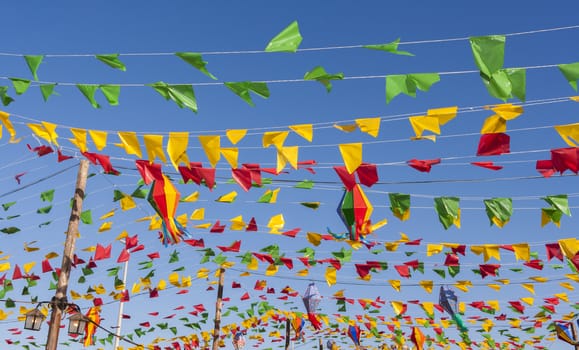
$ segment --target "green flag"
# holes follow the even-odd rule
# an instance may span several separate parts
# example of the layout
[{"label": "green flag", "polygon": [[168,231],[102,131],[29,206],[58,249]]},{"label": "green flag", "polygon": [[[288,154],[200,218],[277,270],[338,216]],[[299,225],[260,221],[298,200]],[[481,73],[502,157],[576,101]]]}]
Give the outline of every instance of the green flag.
[{"label": "green flag", "polygon": [[7,95],[8,91],[8,87],[4,86],[0,86],[0,98],[4,106],[7,106],[15,100],[11,97]]},{"label": "green flag", "polygon": [[512,198],[494,198],[490,199],[486,199],[483,201],[485,206],[485,210],[488,217],[492,226],[494,224],[502,228],[505,224],[509,222],[511,216],[513,211],[512,202]]},{"label": "green flag", "polygon": [[428,91],[432,85],[440,81],[439,73],[417,73],[419,74],[395,75],[390,75],[386,76],[386,102],[388,103],[395,97],[402,93],[411,97],[416,97],[416,90],[418,89],[422,91]]},{"label": "green flag", "polygon": [[460,199],[456,197],[438,197],[434,198],[435,209],[439,217],[439,220],[445,229],[447,229],[454,224],[456,226],[460,229],[460,209],[459,205]]},{"label": "green flag", "polygon": [[294,21],[281,32],[272,39],[268,44],[265,49],[266,52],[296,52],[299,46],[303,39],[299,31],[298,21]]},{"label": "green flag", "polygon": [[218,79],[206,69],[207,62],[203,60],[201,54],[192,52],[179,52],[174,54],[175,55],[199,70],[204,74],[214,80]]},{"label": "green flag", "polygon": [[251,106],[255,106],[251,98],[250,91],[265,99],[267,99],[270,95],[270,93],[266,83],[260,82],[255,82],[245,81],[243,82],[225,82],[225,85],[234,93],[243,99],[247,103]]},{"label": "green flag", "polygon": [[17,95],[21,95],[27,91],[30,85],[30,80],[18,78],[10,78],[14,88]]},{"label": "green flag", "polygon": [[400,42],[400,38],[399,38],[394,41],[390,43],[386,44],[370,45],[364,45],[363,48],[388,52],[393,54],[409,56],[415,56],[411,53],[406,51],[402,51],[398,50],[399,42]]},{"label": "green flag", "polygon": [[566,64],[562,64],[558,65],[558,67],[561,72],[565,77],[574,90],[577,91],[578,89],[577,84],[577,80],[579,80],[579,62],[574,62],[576,63]]},{"label": "green flag", "polygon": [[100,61],[115,69],[118,69],[122,71],[126,71],[126,66],[118,58],[119,54],[102,54],[100,55],[95,55],[96,58]]},{"label": "green flag", "polygon": [[304,80],[314,80],[319,82],[326,87],[328,94],[332,89],[331,80],[341,80],[345,77],[343,73],[328,74],[322,66],[318,66],[307,72],[304,76]]},{"label": "green flag", "polygon": [[411,203],[409,194],[395,193],[389,193],[390,209],[394,215],[394,216],[403,221],[407,220],[410,215],[410,207]]},{"label": "green flag", "polygon": [[109,105],[114,106],[118,105],[118,101],[120,93],[120,86],[118,85],[100,85],[99,87],[101,91],[107,100],[109,104]]},{"label": "green flag", "polygon": [[100,105],[96,102],[95,98],[95,94],[99,87],[96,85],[76,84],[77,87],[81,92],[89,101],[94,108],[100,108]]},{"label": "green flag", "polygon": [[192,85],[170,85],[161,81],[150,85],[152,87],[167,100],[171,100],[177,104],[181,108],[185,107],[188,108],[194,112],[197,113],[198,110],[196,97]]},{"label": "green flag", "polygon": [[489,36],[470,37],[470,41],[471,49],[474,57],[475,63],[481,72],[481,73],[490,78],[492,74],[503,68],[504,60],[504,52],[506,39],[504,35],[493,35]]},{"label": "green flag", "polygon": [[40,90],[44,100],[46,102],[51,95],[55,94],[54,89],[54,87],[57,85],[54,83],[50,84],[41,84],[40,86]]},{"label": "green flag", "polygon": [[90,209],[82,212],[80,216],[80,219],[83,224],[91,224],[93,223],[92,218],[92,214]]},{"label": "green flag", "polygon": [[49,190],[48,190],[41,193],[40,196],[41,200],[44,201],[52,202],[53,200],[55,190],[53,189]]},{"label": "green flag", "polygon": [[33,76],[36,81],[38,80],[37,71],[40,64],[42,63],[44,56],[40,55],[25,55],[24,58]]}]

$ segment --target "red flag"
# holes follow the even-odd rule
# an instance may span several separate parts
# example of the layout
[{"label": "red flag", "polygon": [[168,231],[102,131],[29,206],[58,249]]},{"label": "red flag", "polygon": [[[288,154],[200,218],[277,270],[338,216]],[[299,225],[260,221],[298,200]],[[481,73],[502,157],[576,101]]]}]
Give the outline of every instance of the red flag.
[{"label": "red flag", "polygon": [[370,272],[371,267],[367,264],[355,264],[356,270],[356,271],[360,277],[361,278],[363,278],[367,276]]},{"label": "red flag", "polygon": [[197,239],[187,239],[183,242],[193,247],[198,247],[203,248],[205,247],[203,239],[195,240]]},{"label": "red flag", "polygon": [[419,171],[424,172],[430,172],[433,164],[434,165],[438,164],[442,161],[439,157],[438,159],[424,160],[412,159],[406,162],[411,167]]},{"label": "red flag", "polygon": [[229,247],[221,246],[217,246],[221,251],[226,252],[239,252],[240,250],[241,241],[239,239],[238,241],[234,241]]},{"label": "red flag", "polygon": [[71,156],[67,156],[62,153],[60,149],[58,149],[57,152],[57,157],[58,155],[57,162],[59,163],[69,159],[74,158]]},{"label": "red flag", "polygon": [[552,258],[556,258],[563,262],[563,254],[560,248],[560,247],[559,243],[547,243],[549,244],[545,244],[546,248],[547,256],[549,262]]},{"label": "red flag", "polygon": [[492,162],[488,161],[490,162],[471,162],[471,164],[477,166],[492,170],[500,170],[504,167],[502,166],[496,165]]},{"label": "red flag", "polygon": [[564,171],[569,170],[578,175],[579,169],[579,147],[573,147],[571,148],[563,148],[555,149],[551,150],[551,159],[554,168],[562,174]]},{"label": "red flag", "polygon": [[42,273],[44,273],[48,272],[53,271],[53,269],[48,259],[44,259],[42,262]]},{"label": "red flag", "polygon": [[488,276],[496,276],[497,272],[501,265],[499,264],[481,264],[483,265],[479,265],[479,270],[483,279]]},{"label": "red flag", "polygon": [[117,262],[119,263],[129,261],[130,258],[130,254],[128,250],[127,249],[123,249],[120,254],[118,258],[117,257]]},{"label": "red flag", "polygon": [[345,166],[335,166],[333,167],[337,174],[340,178],[344,185],[347,190],[352,190],[356,183],[356,181],[354,173],[350,174],[347,170]]},{"label": "red flag", "polygon": [[235,169],[231,169],[232,178],[238,183],[243,190],[247,192],[251,187],[252,183],[251,176],[251,172],[249,169],[243,168],[239,168]]},{"label": "red flag", "polygon": [[253,231],[257,231],[258,229],[255,218],[253,216],[250,220],[250,221],[246,228],[246,232]]},{"label": "red flag", "polygon": [[136,160],[136,166],[144,182],[148,185],[154,181],[163,181],[163,177],[161,168],[161,164],[152,163],[147,160]]},{"label": "red flag", "polygon": [[97,243],[96,249],[95,252],[94,261],[96,261],[110,258],[112,246],[112,244],[107,245],[109,246],[104,247],[101,245]]},{"label": "red flag", "polygon": [[552,176],[556,171],[551,160],[538,160],[536,163],[536,169],[543,177],[548,178]]},{"label": "red flag", "polygon": [[117,170],[113,168],[108,155],[103,155],[94,153],[84,152],[82,153],[93,165],[100,164],[103,170],[106,174],[117,175],[121,174]]},{"label": "red flag", "polygon": [[41,145],[33,148],[28,144],[27,145],[28,149],[33,152],[38,154],[37,155],[40,157],[49,154],[53,152],[53,149],[50,147],[45,145]]},{"label": "red flag", "polygon": [[226,227],[226,225],[221,225],[219,220],[218,219],[210,230],[211,233],[223,233]]},{"label": "red flag", "polygon": [[536,259],[534,259],[527,262],[524,262],[523,265],[527,266],[534,269],[541,270],[543,269],[544,265],[542,260]]},{"label": "red flag", "polygon": [[480,138],[477,152],[477,156],[484,156],[499,155],[507,153],[510,153],[510,136],[504,133],[491,133],[489,134],[483,134]]},{"label": "red flag", "polygon": [[375,164],[365,163],[361,163],[361,165],[357,168],[356,172],[358,176],[360,183],[368,187],[370,187],[379,181],[378,177],[377,168]]},{"label": "red flag", "polygon": [[250,297],[247,291],[246,293],[245,293],[241,296],[240,300],[248,300]]},{"label": "red flag", "polygon": [[290,237],[295,238],[296,236],[301,230],[300,228],[296,228],[291,230],[283,232],[282,231],[282,235]]},{"label": "red flag", "polygon": [[405,265],[394,265],[395,268],[401,277],[410,278],[411,276],[409,270],[409,266]]}]

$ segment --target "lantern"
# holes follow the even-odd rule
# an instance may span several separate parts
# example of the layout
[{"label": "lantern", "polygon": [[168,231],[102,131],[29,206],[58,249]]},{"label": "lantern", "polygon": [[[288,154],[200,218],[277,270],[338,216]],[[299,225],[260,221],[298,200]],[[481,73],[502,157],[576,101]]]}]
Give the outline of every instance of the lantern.
[{"label": "lantern", "polygon": [[445,289],[442,285],[440,289],[439,300],[439,304],[452,318],[455,322],[460,331],[463,332],[468,331],[463,321],[460,317],[457,310],[458,299],[455,293],[450,289]]},{"label": "lantern", "polygon": [[68,332],[70,335],[83,335],[85,331],[87,323],[87,319],[86,318],[83,314],[80,313],[76,313],[74,314],[67,319],[69,319],[69,323]]},{"label": "lantern", "polygon": [[320,321],[316,318],[315,312],[321,300],[321,296],[318,289],[312,281],[308,286],[304,295],[302,298],[308,315],[308,318],[312,324],[313,327],[317,330],[321,329],[321,325]]},{"label": "lantern", "polygon": [[162,179],[153,181],[152,186],[147,196],[147,200],[162,220],[162,233],[161,240],[164,245],[178,243],[183,235],[188,235],[187,230],[177,222],[174,216],[180,199],[180,194],[168,178],[164,175],[162,175]]},{"label": "lantern", "polygon": [[24,329],[29,330],[39,331],[41,327],[42,322],[46,319],[45,315],[37,308],[26,313],[25,318],[25,320]]},{"label": "lantern", "polygon": [[347,229],[351,240],[359,241],[361,236],[363,236],[369,233],[370,217],[373,211],[373,207],[363,191],[360,185],[356,184],[351,190],[345,190],[337,210],[339,215]]}]

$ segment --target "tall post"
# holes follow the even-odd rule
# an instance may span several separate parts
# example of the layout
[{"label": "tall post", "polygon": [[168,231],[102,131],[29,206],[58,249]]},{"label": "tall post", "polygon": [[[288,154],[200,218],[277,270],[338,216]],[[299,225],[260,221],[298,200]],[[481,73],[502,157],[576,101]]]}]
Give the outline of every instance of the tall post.
[{"label": "tall post", "polygon": [[51,315],[46,350],[57,350],[58,339],[62,314],[65,310],[67,306],[67,292],[68,284],[74,253],[76,240],[78,233],[78,229],[87,180],[89,164],[87,160],[82,159],[80,162],[76,182],[76,186],[72,203],[71,214],[69,220],[61,265],[61,269],[58,280],[56,292],[51,302]]},{"label": "tall post", "polygon": [[[121,337],[121,330],[122,326],[123,314],[124,302],[120,300],[119,301],[119,305],[117,322],[117,326],[115,334],[116,334],[113,350],[115,350],[119,348],[120,341]],[[126,260],[124,264],[123,277],[123,284],[126,290],[126,285],[128,269],[128,262],[130,261]]]},{"label": "tall post", "polygon": [[[572,320],[570,323],[571,331],[571,332],[575,341],[579,341],[579,340],[576,327]],[[577,350],[579,350],[579,345],[574,345],[574,349]]]},{"label": "tall post", "polygon": [[323,342],[322,338],[318,338],[319,348],[318,346],[319,350],[323,350]]},{"label": "tall post", "polygon": [[290,345],[291,329],[290,318],[288,317],[286,317],[286,323],[285,342],[285,350],[289,350],[290,349]]},{"label": "tall post", "polygon": [[217,295],[215,316],[214,325],[212,350],[218,350],[219,346],[220,325],[221,321],[222,302],[223,292],[224,278],[225,270],[222,266],[219,270],[219,278]]}]

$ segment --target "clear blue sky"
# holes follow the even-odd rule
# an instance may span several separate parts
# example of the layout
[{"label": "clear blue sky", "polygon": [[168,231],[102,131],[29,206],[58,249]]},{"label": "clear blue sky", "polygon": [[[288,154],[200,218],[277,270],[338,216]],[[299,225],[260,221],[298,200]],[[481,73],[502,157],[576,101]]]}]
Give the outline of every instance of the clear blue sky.
[{"label": "clear blue sky", "polygon": [[[275,149],[260,147],[263,131],[284,130],[291,124],[315,124],[312,144],[291,133],[285,144],[300,146],[299,160],[316,160],[316,175],[300,169],[273,178],[274,184],[244,192],[238,185],[226,183],[231,171],[223,158],[217,166],[218,187],[213,191],[191,184],[176,184],[184,197],[199,190],[199,202],[180,204],[177,214],[191,214],[196,208],[205,208],[205,222],[228,224],[231,217],[256,218],[260,232],[230,231],[218,234],[188,226],[193,238],[203,238],[206,247],[226,246],[241,239],[241,254],[274,245],[295,262],[293,271],[281,266],[276,276],[264,277],[266,262],[248,278],[239,275],[245,268],[237,254],[225,255],[237,264],[227,272],[225,294],[230,299],[224,307],[237,306],[242,313],[254,302],[265,301],[282,310],[304,311],[300,297],[280,300],[282,288],[289,286],[302,294],[313,280],[324,297],[319,309],[335,324],[336,314],[394,317],[389,301],[438,301],[438,285],[469,279],[476,285],[468,293],[456,292],[462,302],[498,300],[502,310],[491,316],[468,306],[464,317],[492,318],[496,326],[488,333],[500,343],[509,339],[498,331],[511,328],[508,322],[493,319],[501,313],[514,318],[521,316],[508,309],[508,302],[532,296],[536,302],[524,312],[531,320],[549,296],[566,291],[570,302],[557,305],[553,320],[571,312],[578,293],[559,286],[570,268],[556,269],[546,259],[544,244],[578,235],[576,217],[563,217],[561,227],[540,225],[540,208],[547,206],[539,197],[567,193],[573,215],[578,208],[576,176],[512,180],[537,176],[535,160],[550,158],[549,149],[568,147],[551,126],[577,122],[577,103],[560,99],[576,94],[556,67],[528,69],[525,114],[508,123],[512,154],[498,157],[475,157],[480,128],[491,112],[479,107],[502,102],[488,94],[476,72],[467,36],[516,33],[577,25],[577,2],[540,3],[491,1],[477,4],[459,1],[407,3],[368,1],[362,5],[347,1],[239,2],[109,2],[82,3],[67,1],[56,4],[12,4],[3,6],[3,33],[0,54],[67,56],[45,58],[38,71],[39,81],[59,83],[47,103],[43,101],[38,86],[31,86],[25,94],[16,96],[9,80],[2,81],[16,101],[5,108],[23,140],[17,145],[9,144],[6,127],[0,145],[3,160],[0,203],[17,203],[1,215],[1,227],[18,226],[22,231],[1,237],[0,249],[12,265],[6,276],[10,280],[15,266],[37,261],[31,271],[42,278],[23,295],[24,281],[19,279],[4,297],[22,301],[51,299],[50,277],[39,265],[49,251],[60,252],[69,213],[68,200],[73,191],[77,159],[82,157],[70,142],[70,127],[109,131],[108,145],[101,153],[109,155],[122,176],[107,176],[92,166],[84,209],[91,209],[94,223],[81,226],[77,254],[87,261],[93,254],[81,249],[114,242],[111,258],[101,261],[84,283],[77,282],[84,272],[74,269],[69,290],[85,295],[89,287],[104,286],[102,310],[104,328],[115,328],[118,305],[108,293],[114,291],[114,279],[106,270],[116,267],[122,245],[114,240],[124,229],[146,247],[130,257],[127,286],[129,290],[150,272],[141,263],[151,260],[146,255],[158,251],[161,257],[154,261],[153,287],[176,269],[181,276],[194,276],[187,294],[176,294],[180,287],[160,291],[158,299],[136,294],[124,305],[123,335],[132,335],[135,342],[149,345],[157,336],[168,340],[158,345],[171,346],[174,326],[178,337],[200,332],[183,325],[202,318],[189,314],[197,304],[204,304],[210,317],[199,326],[206,331],[212,328],[215,290],[207,290],[209,281],[195,279],[200,267],[215,271],[215,263],[200,264],[202,253],[186,245],[164,247],[145,224],[134,220],[155,213],[146,201],[137,199],[138,208],[127,211],[117,210],[114,217],[99,221],[99,217],[120,204],[112,201],[115,189],[131,194],[139,178],[134,162],[136,158],[115,147],[117,131],[134,131],[141,135],[185,131],[192,133],[188,158],[210,166],[195,136],[223,134],[226,129],[249,129],[248,135],[239,145],[239,163],[258,163],[265,167],[275,167]],[[337,285],[327,286],[324,277],[328,263],[312,268],[308,277],[298,277],[300,248],[314,248],[317,259],[333,258],[332,252],[350,248],[345,242],[324,242],[316,248],[306,240],[306,232],[345,231],[335,210],[342,194],[341,183],[331,166],[342,165],[338,144],[364,142],[363,161],[378,164],[380,183],[364,189],[374,206],[373,222],[388,218],[388,224],[369,237],[381,251],[357,250],[337,274]],[[505,67],[532,67],[577,62],[576,45],[579,28],[506,37]],[[503,249],[501,262],[500,277],[513,281],[497,292],[486,286],[494,277],[482,278],[471,271],[485,262],[468,249],[473,244],[506,244],[528,242],[545,264],[543,271],[528,268]],[[388,43],[400,37],[400,49],[414,53],[413,58],[358,48],[308,51],[295,53],[237,53],[264,49],[271,38],[296,19],[303,37],[301,49]],[[461,113],[444,127],[437,142],[408,140],[414,134],[406,117],[425,113],[428,109],[458,105]],[[427,92],[418,91],[416,98],[400,95],[386,105],[384,75],[441,72],[441,80]],[[63,153],[77,157],[59,164],[54,153],[38,159],[25,145],[39,146],[24,123],[46,121],[57,124]],[[468,245],[459,276],[442,280],[432,269],[443,267],[444,254],[426,257],[426,243],[454,242]],[[193,84],[199,107],[197,115],[166,100],[145,84],[157,82]],[[11,315],[1,322],[0,338],[16,342],[12,348],[45,343],[47,324],[40,333],[9,331],[23,327],[16,319],[19,307],[32,305],[18,302]],[[433,197],[454,196],[461,198],[462,228],[442,229],[433,207]],[[503,230],[489,225],[482,200],[493,197],[513,197],[514,214]],[[99,110],[95,108],[71,84],[123,84],[118,106],[109,106],[98,91]],[[253,97],[253,108],[217,82],[269,81],[270,98]],[[344,133],[330,126],[334,124],[352,124],[355,118],[383,117],[378,138],[360,132]],[[354,79],[335,81],[330,94],[317,82],[297,81],[316,65]],[[387,301],[375,314],[349,303],[346,312],[339,312],[332,295],[342,289],[348,299],[381,299]],[[402,223],[388,210],[390,191],[412,194],[411,219]],[[23,57],[0,55],[0,77],[32,78]],[[126,54],[201,52],[209,70],[219,79],[214,81],[172,55],[130,55]],[[270,321],[259,334],[259,327],[248,331],[248,348],[283,347],[283,342],[272,342],[275,322]],[[389,270],[374,273],[371,282],[359,281],[354,264],[369,261],[388,261]],[[285,229],[302,228],[296,239],[267,233],[268,218],[281,213],[285,219]],[[425,263],[425,273],[414,272],[411,279],[400,278],[393,266],[416,259]],[[93,54],[120,53],[127,72],[115,70],[94,59]],[[423,242],[418,246],[401,246],[397,252],[385,252],[383,243],[399,240],[401,232]],[[410,159],[444,159],[428,173],[421,173],[403,164]],[[39,200],[40,193],[55,188],[53,207],[49,214],[37,214],[37,209],[50,204]],[[266,189],[280,188],[277,204],[255,203]],[[549,282],[535,284],[535,296],[520,286],[534,276],[549,277]],[[469,165],[474,161],[493,161],[505,168],[497,172]],[[306,330],[306,344],[297,341],[294,348],[312,348],[320,334]],[[506,332],[525,339],[548,334],[545,323],[534,335],[514,329]],[[481,320],[469,322],[471,339],[481,343]],[[253,289],[256,279],[265,279],[275,293],[267,294]],[[215,203],[218,197],[235,190],[239,194],[234,204]],[[422,280],[434,280],[435,287],[432,295],[415,285]],[[426,317],[419,305],[408,303],[408,316]],[[295,181],[314,180],[313,190],[293,189]],[[568,346],[560,341],[541,341],[538,345],[558,350]],[[71,349],[82,348],[62,331],[59,339]],[[242,322],[234,311],[223,320],[223,325]],[[395,292],[387,281],[402,279],[402,293]],[[321,202],[317,211],[300,206],[299,202]],[[114,223],[108,232],[96,232],[103,221]],[[345,336],[335,336],[343,349],[352,344]],[[75,300],[84,310],[93,304],[91,299]],[[453,326],[445,330],[449,338],[460,340]],[[148,330],[146,322],[156,329],[140,337],[135,329]],[[163,168],[176,181],[178,176],[169,164]],[[179,262],[168,263],[172,252],[179,252]],[[386,338],[390,332],[384,323],[377,326]],[[261,345],[249,336],[258,334],[266,339]],[[369,347],[379,344],[369,337],[362,342]],[[24,254],[24,245],[41,248]],[[455,38],[438,42],[407,44],[413,42]],[[436,311],[435,322],[448,315]],[[60,265],[60,257],[50,260],[53,267]],[[522,321],[521,328],[534,326],[531,321]],[[230,337],[225,338],[226,349],[232,348]],[[240,282],[241,288],[231,288],[231,282]],[[435,336],[431,328],[423,330],[426,335]],[[13,178],[23,172],[20,185]],[[107,336],[99,329],[97,340]],[[251,299],[239,300],[246,291]],[[408,325],[401,328],[408,335],[411,329]],[[222,137],[223,147],[231,145]]]}]

